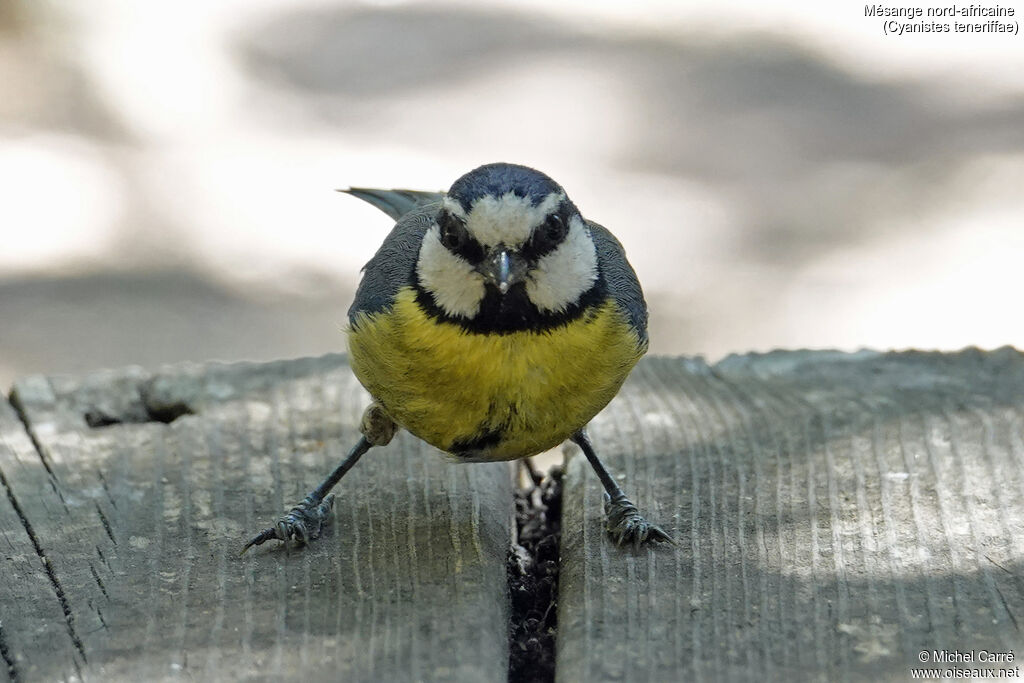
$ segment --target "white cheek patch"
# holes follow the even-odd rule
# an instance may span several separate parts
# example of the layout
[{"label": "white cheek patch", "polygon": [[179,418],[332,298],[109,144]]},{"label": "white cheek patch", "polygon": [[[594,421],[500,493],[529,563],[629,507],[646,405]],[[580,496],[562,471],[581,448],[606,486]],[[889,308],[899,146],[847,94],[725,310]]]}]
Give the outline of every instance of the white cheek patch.
[{"label": "white cheek patch", "polygon": [[465,215],[467,229],[479,243],[486,247],[493,247],[499,244],[510,246],[520,246],[528,239],[533,228],[541,223],[565,198],[565,194],[560,192],[550,194],[536,206],[532,205],[529,198],[521,197],[510,192],[498,198],[486,195],[474,202],[469,213]]},{"label": "white cheek patch", "polygon": [[553,313],[561,312],[578,300],[580,296],[591,288],[597,278],[597,258],[595,245],[587,229],[579,217],[572,217],[566,238],[556,249],[542,257],[530,274],[526,283],[527,294],[533,304],[542,312]]},{"label": "white cheek patch", "polygon": [[439,229],[435,224],[425,235],[421,247],[416,270],[420,286],[433,295],[436,304],[452,317],[472,318],[479,310],[481,302],[485,294],[485,286],[483,278],[466,260],[448,250],[440,243]]}]

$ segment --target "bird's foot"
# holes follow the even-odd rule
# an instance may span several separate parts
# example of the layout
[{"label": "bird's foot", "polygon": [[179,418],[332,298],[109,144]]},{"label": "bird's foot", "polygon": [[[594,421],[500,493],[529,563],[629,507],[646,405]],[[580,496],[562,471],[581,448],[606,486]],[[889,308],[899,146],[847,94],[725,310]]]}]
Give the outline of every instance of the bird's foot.
[{"label": "bird's foot", "polygon": [[674,545],[675,541],[661,528],[648,522],[639,512],[636,506],[626,496],[609,497],[606,493],[605,499],[606,529],[619,547],[624,543],[631,543],[636,549],[647,543],[655,543],[666,542]]},{"label": "bird's foot", "polygon": [[262,544],[273,539],[285,541],[294,540],[300,545],[306,544],[310,541],[319,537],[323,526],[329,517],[336,496],[329,494],[322,501],[318,502],[308,496],[304,500],[278,519],[274,526],[264,530],[248,541],[242,550],[242,554],[253,546]]}]

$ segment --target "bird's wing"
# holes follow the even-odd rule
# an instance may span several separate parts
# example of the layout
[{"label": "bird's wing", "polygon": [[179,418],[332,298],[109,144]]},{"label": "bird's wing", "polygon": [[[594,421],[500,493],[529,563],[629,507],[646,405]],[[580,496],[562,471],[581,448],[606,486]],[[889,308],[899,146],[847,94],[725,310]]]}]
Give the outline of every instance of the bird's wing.
[{"label": "bird's wing", "polygon": [[353,188],[339,190],[361,199],[373,205],[397,221],[403,216],[421,206],[437,202],[442,199],[444,193],[394,189]]},{"label": "bird's wing", "polygon": [[358,313],[375,313],[388,309],[393,305],[394,299],[402,287],[414,285],[416,279],[415,268],[423,236],[434,223],[439,206],[438,202],[415,207],[400,218],[391,232],[385,239],[377,252],[363,268],[363,275],[348,313],[350,324],[355,324]]},{"label": "bird's wing", "polygon": [[617,239],[605,227],[588,220],[587,223],[594,241],[597,253],[599,268],[607,287],[609,296],[615,300],[619,307],[627,316],[631,324],[636,330],[643,344],[647,344],[647,322],[648,316],[646,304],[641,287],[634,271],[627,259],[624,249]]}]

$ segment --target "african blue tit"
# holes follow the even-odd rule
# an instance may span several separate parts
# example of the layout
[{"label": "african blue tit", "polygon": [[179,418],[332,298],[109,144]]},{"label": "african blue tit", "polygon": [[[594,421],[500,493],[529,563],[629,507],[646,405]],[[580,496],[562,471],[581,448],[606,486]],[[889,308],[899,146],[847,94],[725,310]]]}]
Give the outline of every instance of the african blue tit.
[{"label": "african blue tit", "polygon": [[642,290],[619,242],[607,229],[584,218],[562,188],[544,173],[522,166],[496,162],[476,169],[456,180],[447,193],[357,189],[346,190],[387,212],[397,223],[374,257],[366,265],[349,314],[348,339],[352,371],[374,399],[362,418],[362,438],[337,469],[296,507],[246,544],[245,549],[274,538],[304,542],[317,537],[335,499],[329,491],[370,447],[387,445],[399,426],[461,462],[512,460],[535,455],[570,439],[580,447],[606,489],[607,529],[618,543],[672,541],[666,533],[643,518],[599,460],[583,427],[612,399],[647,348],[647,312]]}]

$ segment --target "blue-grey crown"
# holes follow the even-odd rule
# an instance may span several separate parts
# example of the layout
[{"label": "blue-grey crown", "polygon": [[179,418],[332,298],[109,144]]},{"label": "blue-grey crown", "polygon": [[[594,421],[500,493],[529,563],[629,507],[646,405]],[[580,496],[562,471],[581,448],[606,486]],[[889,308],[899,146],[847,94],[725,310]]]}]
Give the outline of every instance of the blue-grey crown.
[{"label": "blue-grey crown", "polygon": [[469,211],[473,203],[478,199],[485,196],[501,197],[509,193],[529,199],[533,205],[537,205],[553,192],[562,192],[560,185],[543,173],[529,167],[505,163],[491,163],[472,170],[454,182],[448,193],[449,197],[459,202],[463,209]]}]

